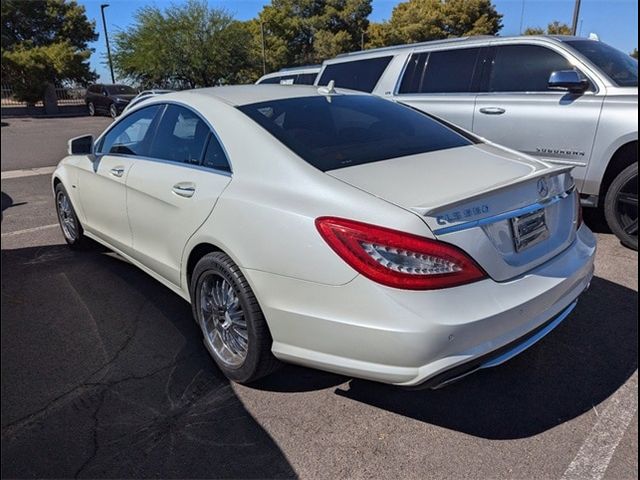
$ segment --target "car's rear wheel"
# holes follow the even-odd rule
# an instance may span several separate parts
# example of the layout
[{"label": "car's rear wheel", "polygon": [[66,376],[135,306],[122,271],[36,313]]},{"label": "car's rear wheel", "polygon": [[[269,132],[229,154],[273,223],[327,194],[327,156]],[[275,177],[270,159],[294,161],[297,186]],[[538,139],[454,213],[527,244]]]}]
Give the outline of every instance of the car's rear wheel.
[{"label": "car's rear wheel", "polygon": [[58,183],[55,188],[56,209],[59,221],[65,241],[73,248],[83,246],[87,241],[80,223],[78,219],[67,192],[62,183]]},{"label": "car's rear wheel", "polygon": [[95,116],[96,114],[95,106],[92,101],[87,104],[89,115],[91,116]]},{"label": "car's rear wheel", "polygon": [[218,366],[228,378],[239,383],[249,383],[271,373],[279,364],[271,352],[272,339],[262,311],[247,281],[235,263],[223,252],[215,252],[206,255],[198,262],[192,275],[190,289],[194,316],[202,330],[205,345]]},{"label": "car's rear wheel", "polygon": [[614,180],[611,184],[606,194],[604,207],[606,220],[613,233],[620,239],[622,243],[636,250],[638,249],[638,162],[636,162],[623,170]]},{"label": "car's rear wheel", "polygon": [[110,116],[114,119],[118,116],[118,111],[116,106],[113,102],[109,107],[109,112]]}]

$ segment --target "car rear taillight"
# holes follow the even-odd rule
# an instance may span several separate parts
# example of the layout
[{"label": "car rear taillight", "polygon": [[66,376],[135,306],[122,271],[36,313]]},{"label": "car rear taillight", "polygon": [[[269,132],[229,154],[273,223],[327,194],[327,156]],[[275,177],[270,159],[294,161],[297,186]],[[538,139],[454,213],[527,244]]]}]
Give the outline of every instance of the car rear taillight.
[{"label": "car rear taillight", "polygon": [[438,289],[462,285],[485,278],[486,274],[468,255],[456,247],[446,243],[386,228],[350,220],[332,217],[321,217],[316,220],[316,227],[323,238],[342,259],[357,271],[371,280],[389,286],[403,289],[422,290]]}]

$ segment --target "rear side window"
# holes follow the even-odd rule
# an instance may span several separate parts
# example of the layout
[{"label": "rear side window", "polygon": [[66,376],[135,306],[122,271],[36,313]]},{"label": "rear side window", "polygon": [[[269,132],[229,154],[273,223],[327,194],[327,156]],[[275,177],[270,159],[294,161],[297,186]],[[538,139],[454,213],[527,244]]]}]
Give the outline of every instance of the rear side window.
[{"label": "rear side window", "polygon": [[295,82],[296,84],[309,85],[313,85],[317,76],[317,73],[302,73],[304,74],[299,74]]},{"label": "rear side window", "polygon": [[228,160],[220,143],[215,135],[211,134],[207,143],[206,149],[202,165],[205,167],[223,171],[230,172],[231,170]]},{"label": "rear side window", "polygon": [[303,159],[318,169],[324,171],[422,153],[464,146],[472,144],[470,140],[423,113],[399,104],[368,95],[336,95],[329,97],[317,96],[276,100],[237,107],[268,131],[277,139]]},{"label": "rear side window", "polygon": [[392,58],[392,56],[374,58],[333,64],[326,66],[319,81],[319,85],[326,85],[333,79],[336,87],[357,90],[367,92],[372,92],[381,76]]},{"label": "rear side window", "polygon": [[108,131],[101,141],[97,151],[103,154],[110,153],[143,156],[146,156],[149,142],[152,133],[150,128],[152,123],[160,108],[157,104],[139,110],[130,114],[117,123],[112,129]]},{"label": "rear side window", "polygon": [[473,81],[481,48],[471,48],[442,51],[415,53],[412,55],[406,68],[399,89],[399,93],[466,93],[472,91]]},{"label": "rear side window", "polygon": [[489,82],[489,92],[533,92],[554,91],[548,88],[548,81],[551,73],[557,70],[566,70],[574,68],[565,57],[547,48],[533,45],[510,45],[496,47],[495,55],[492,66]]},{"label": "rear side window", "polygon": [[200,117],[190,110],[181,106],[170,104],[166,109],[158,126],[157,131],[151,146],[149,156],[160,159],[182,163],[200,164],[210,131],[208,126]]},{"label": "rear side window", "polygon": [[258,83],[263,84],[279,84],[280,82],[280,78],[282,77],[271,77],[262,80]]}]

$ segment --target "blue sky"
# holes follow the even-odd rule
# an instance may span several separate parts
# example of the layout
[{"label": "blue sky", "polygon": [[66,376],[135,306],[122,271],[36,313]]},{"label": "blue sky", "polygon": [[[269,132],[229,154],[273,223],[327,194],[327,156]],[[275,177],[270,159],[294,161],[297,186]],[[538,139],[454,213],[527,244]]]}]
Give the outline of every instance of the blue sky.
[{"label": "blue sky", "polygon": [[[638,0],[583,0],[578,24],[580,34],[586,36],[592,32],[598,34],[601,40],[626,52],[631,52],[638,44]],[[520,33],[521,24],[523,29],[529,26],[545,26],[555,19],[570,25],[572,19],[574,0],[493,0],[497,10],[504,15],[501,35],[516,35]],[[133,15],[138,8],[147,5],[154,5],[163,8],[173,3],[180,4],[177,0],[80,0],[79,3],[85,6],[89,19],[95,20],[100,36],[98,41],[89,45],[96,50],[91,59],[92,67],[97,71],[103,81],[109,81],[108,69],[104,63],[106,51],[100,14],[100,4],[109,2],[110,6],[105,11],[109,36],[119,30],[126,30],[133,20]],[[240,20],[246,20],[254,17],[269,0],[207,0],[211,6],[224,8]],[[371,21],[381,21],[389,18],[393,8],[400,0],[372,0],[373,11],[370,17]]]}]

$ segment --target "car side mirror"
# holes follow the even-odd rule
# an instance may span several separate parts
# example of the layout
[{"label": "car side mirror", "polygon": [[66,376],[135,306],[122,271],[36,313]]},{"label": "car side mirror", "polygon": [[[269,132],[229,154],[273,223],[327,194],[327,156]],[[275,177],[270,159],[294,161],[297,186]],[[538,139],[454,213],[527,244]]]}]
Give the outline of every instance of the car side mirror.
[{"label": "car side mirror", "polygon": [[94,139],[93,135],[84,135],[77,137],[73,138],[68,141],[68,155],[88,155],[93,154]]},{"label": "car side mirror", "polygon": [[548,87],[555,90],[566,90],[572,93],[582,93],[589,88],[589,81],[585,78],[581,77],[579,73],[575,70],[561,70],[552,72],[549,78]]}]

